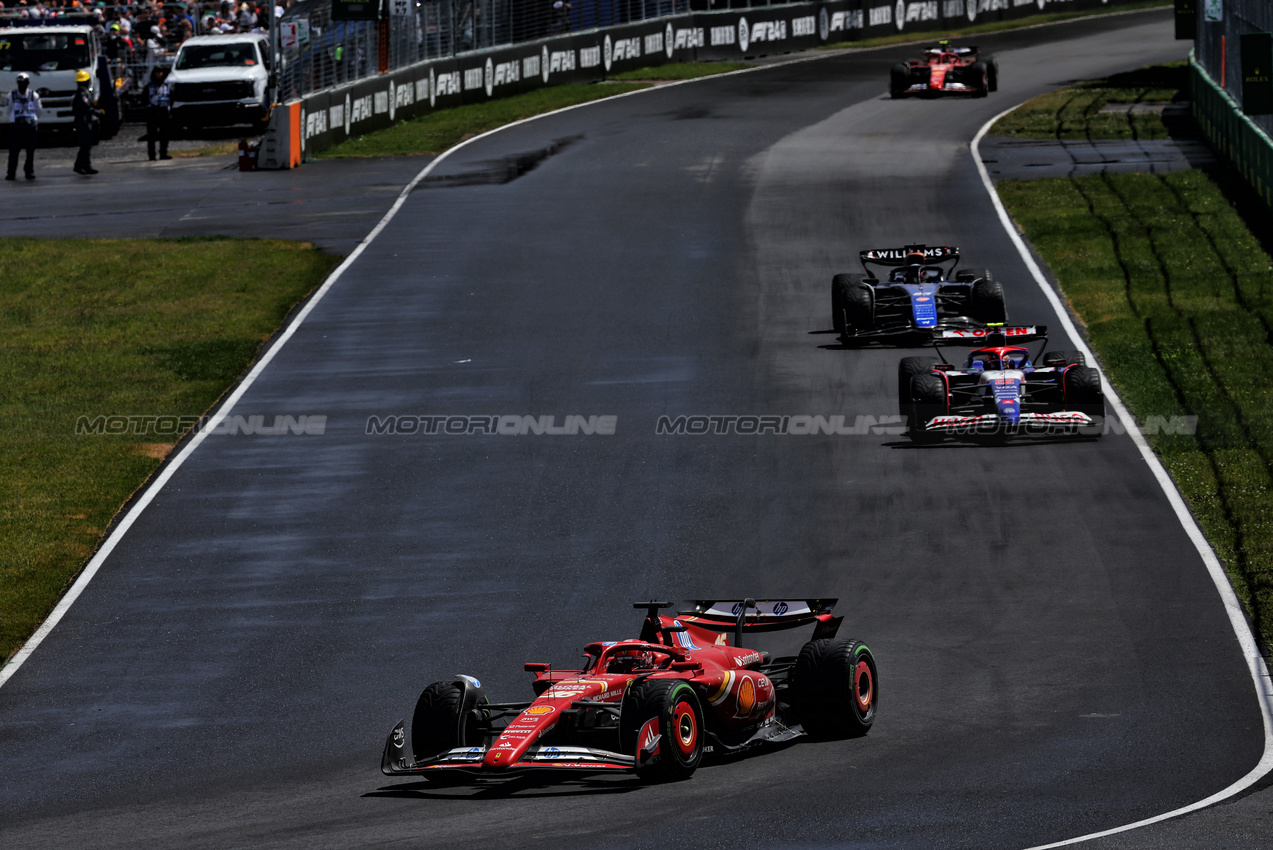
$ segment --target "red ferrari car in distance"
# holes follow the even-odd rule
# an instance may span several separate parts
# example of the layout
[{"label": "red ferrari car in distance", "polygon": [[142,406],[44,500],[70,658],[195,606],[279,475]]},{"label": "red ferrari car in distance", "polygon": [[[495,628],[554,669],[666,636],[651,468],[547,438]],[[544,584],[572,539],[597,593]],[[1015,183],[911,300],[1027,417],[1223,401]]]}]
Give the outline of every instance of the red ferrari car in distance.
[{"label": "red ferrari car in distance", "polygon": [[977,98],[997,90],[998,76],[998,62],[990,57],[983,58],[976,46],[956,47],[943,40],[937,46],[925,50],[922,57],[894,65],[891,70],[890,83],[890,94],[894,99],[912,95],[966,94]]},{"label": "red ferrari car in distance", "polygon": [[[580,670],[554,670],[546,663],[526,663],[525,670],[533,674],[534,700],[512,703],[490,703],[478,679],[464,675],[428,685],[420,695],[411,721],[410,750],[403,721],[390,732],[382,756],[382,773],[454,783],[549,772],[632,772],[649,782],[690,778],[705,755],[733,754],[758,745],[783,743],[801,737],[840,738],[864,735],[875,721],[879,691],[876,661],[864,642],[835,637],[843,618],[832,614],[835,599],[697,601],[691,609],[675,615],[659,614],[666,602],[636,603],[647,612],[639,638],[586,644]],[[813,636],[795,657],[778,657],[742,646],[744,634],[814,626]]]}]

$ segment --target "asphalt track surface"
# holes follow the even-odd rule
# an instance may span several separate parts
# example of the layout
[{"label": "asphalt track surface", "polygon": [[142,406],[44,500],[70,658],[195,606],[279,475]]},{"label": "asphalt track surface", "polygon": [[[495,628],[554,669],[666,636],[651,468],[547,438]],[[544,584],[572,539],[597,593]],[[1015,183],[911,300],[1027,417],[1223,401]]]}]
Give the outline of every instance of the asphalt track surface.
[{"label": "asphalt track surface", "polygon": [[[1129,438],[914,448],[901,436],[656,436],[659,415],[893,415],[897,350],[839,350],[827,329],[830,273],[852,269],[858,248],[913,240],[954,244],[1006,282],[1013,321],[1047,321],[1049,309],[995,219],[966,147],[981,123],[1006,106],[1069,81],[1183,56],[1165,12],[984,37],[1003,67],[1000,93],[981,101],[893,102],[882,96],[883,70],[905,48],[834,56],[595,104],[496,133],[441,164],[438,175],[474,173],[505,157],[575,138],[525,176],[501,186],[441,182],[418,189],[247,392],[236,414],[329,416],[324,436],[222,435],[201,445],[137,522],[60,625],[0,692],[0,843],[7,847],[112,846],[668,846],[1025,847],[1106,829],[1186,805],[1228,786],[1259,762],[1264,737],[1252,683],[1214,586]],[[479,676],[496,700],[526,696],[526,659],[567,666],[586,641],[635,633],[632,599],[838,595],[846,633],[869,641],[881,668],[881,717],[866,739],[809,744],[702,768],[690,782],[654,788],[616,780],[474,792],[387,780],[376,771],[384,736],[427,682],[463,671]],[[367,417],[399,414],[617,415],[615,436],[366,435]]]}]

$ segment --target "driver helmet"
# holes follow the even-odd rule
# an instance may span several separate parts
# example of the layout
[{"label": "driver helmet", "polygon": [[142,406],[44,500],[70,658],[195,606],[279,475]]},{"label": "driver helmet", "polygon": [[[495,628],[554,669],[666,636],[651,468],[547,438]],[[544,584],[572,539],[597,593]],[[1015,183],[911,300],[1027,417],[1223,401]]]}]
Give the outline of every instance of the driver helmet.
[{"label": "driver helmet", "polygon": [[644,650],[630,649],[617,651],[608,660],[606,672],[615,673],[631,672],[635,669],[653,667],[653,658],[651,653]]},{"label": "driver helmet", "polygon": [[1010,351],[1005,354],[1004,361],[1004,368],[1017,370],[1025,368],[1028,362],[1028,358],[1026,352],[1022,351]]}]

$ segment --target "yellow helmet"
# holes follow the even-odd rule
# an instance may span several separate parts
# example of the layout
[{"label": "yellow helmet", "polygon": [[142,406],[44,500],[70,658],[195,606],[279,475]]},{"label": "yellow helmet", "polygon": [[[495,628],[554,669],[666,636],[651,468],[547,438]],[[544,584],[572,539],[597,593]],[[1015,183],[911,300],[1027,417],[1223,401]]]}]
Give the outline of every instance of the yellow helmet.
[{"label": "yellow helmet", "polygon": [[86,70],[81,70],[76,73],[75,79],[77,83],[89,82],[91,80],[91,76]]}]

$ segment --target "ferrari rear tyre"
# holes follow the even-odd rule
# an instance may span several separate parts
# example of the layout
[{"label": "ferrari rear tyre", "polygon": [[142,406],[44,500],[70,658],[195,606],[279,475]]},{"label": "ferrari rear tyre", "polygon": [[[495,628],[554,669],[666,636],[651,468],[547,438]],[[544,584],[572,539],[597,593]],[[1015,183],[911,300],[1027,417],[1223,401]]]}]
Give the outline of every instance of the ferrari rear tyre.
[{"label": "ferrari rear tyre", "polygon": [[411,730],[412,749],[417,761],[434,757],[454,748],[480,745],[482,737],[472,717],[462,718],[463,690],[453,682],[435,682],[426,687],[419,697],[412,717]]},{"label": "ferrari rear tyre", "polygon": [[899,413],[906,416],[910,411],[912,399],[911,394],[911,381],[915,376],[930,373],[935,365],[939,362],[937,357],[913,356],[904,358],[900,361],[898,369],[898,395]]},{"label": "ferrari rear tyre", "polygon": [[926,426],[935,418],[949,412],[949,400],[945,381],[939,376],[930,373],[916,376],[912,379],[910,388],[911,402],[909,421],[909,433],[913,441],[922,442],[939,440],[942,434],[928,431]]},{"label": "ferrari rear tyre", "polygon": [[688,779],[698,767],[703,755],[706,733],[701,703],[693,687],[687,682],[679,680],[647,680],[631,686],[623,701],[619,726],[621,751],[639,758],[640,732],[649,720],[656,719],[660,738],[657,757],[647,765],[636,769],[638,776],[648,781],[658,782]]},{"label": "ferrari rear tyre", "polygon": [[877,669],[869,648],[861,642],[844,638],[817,640],[804,644],[791,672],[791,692],[794,708],[806,733],[819,738],[858,737],[868,732],[876,716],[879,688]]},{"label": "ferrari rear tyre", "polygon": [[899,63],[892,66],[890,73],[890,96],[895,99],[900,98],[908,89],[910,84],[909,79],[910,74],[908,66],[903,63]]},{"label": "ferrari rear tyre", "polygon": [[1095,368],[1077,365],[1067,369],[1063,377],[1063,386],[1066,409],[1087,414],[1093,421],[1093,425],[1081,427],[1080,432],[1090,436],[1099,436],[1103,431],[1104,418],[1106,413],[1100,374]]},{"label": "ferrari rear tyre", "polygon": [[988,279],[980,279],[973,286],[970,301],[971,312],[974,319],[984,323],[1001,323],[1006,322],[1007,316],[1003,288],[1001,283]]}]

